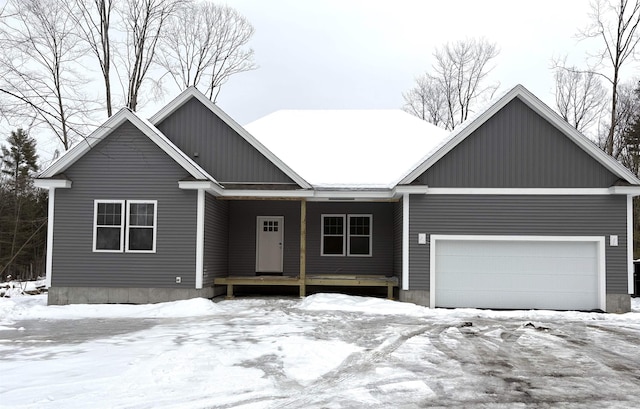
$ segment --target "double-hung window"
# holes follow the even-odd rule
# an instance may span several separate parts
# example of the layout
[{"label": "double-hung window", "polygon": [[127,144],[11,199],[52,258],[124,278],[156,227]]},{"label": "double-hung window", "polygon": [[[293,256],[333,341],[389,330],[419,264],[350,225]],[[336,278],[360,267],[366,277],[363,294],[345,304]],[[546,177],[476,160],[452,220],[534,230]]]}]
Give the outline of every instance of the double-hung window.
[{"label": "double-hung window", "polygon": [[326,256],[372,256],[372,215],[368,214],[328,214],[322,216],[321,256]]},{"label": "double-hung window", "polygon": [[155,252],[156,246],[157,214],[157,201],[141,200],[94,200],[94,212],[93,251],[98,252],[114,252],[151,253]]}]

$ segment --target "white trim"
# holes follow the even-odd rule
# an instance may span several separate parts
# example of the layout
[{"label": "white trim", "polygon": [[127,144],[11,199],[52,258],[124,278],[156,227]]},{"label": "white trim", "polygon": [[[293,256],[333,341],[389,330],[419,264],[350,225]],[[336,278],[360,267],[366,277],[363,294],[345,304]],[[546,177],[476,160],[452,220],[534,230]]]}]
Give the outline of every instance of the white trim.
[{"label": "white trim", "polygon": [[[157,224],[158,224],[157,216],[158,206],[158,200],[127,200],[126,207],[126,223],[125,246],[125,253],[156,253]],[[147,228],[145,229],[152,228],[152,250],[133,250],[129,249],[129,234],[131,226],[130,220],[131,206],[133,204],[154,204],[153,226],[133,226],[133,228]]]},{"label": "white trim", "polygon": [[[256,272],[270,273],[277,272],[284,272],[284,239],[285,241],[284,232],[284,216],[256,216],[256,253],[255,262]],[[277,220],[279,223],[278,229],[281,237],[280,252],[280,265],[278,271],[261,271],[259,267],[260,241],[260,233],[262,230],[263,225],[261,225],[261,221],[265,221],[266,220]]]},{"label": "white trim", "polygon": [[449,195],[609,195],[614,193],[608,188],[429,188],[426,194]]},{"label": "white trim", "polygon": [[[98,199],[94,199],[94,204],[93,232],[93,246],[92,248],[93,252],[104,253],[119,253],[123,252],[125,239],[124,235],[125,225],[125,215],[126,209],[124,200]],[[116,250],[96,249],[97,241],[97,231],[98,227],[97,223],[98,213],[98,205],[102,203],[106,203],[108,204],[112,203],[121,205],[121,222],[119,227],[120,229],[120,248]],[[113,228],[118,226],[115,225],[111,226],[104,226]]]},{"label": "white trim", "polygon": [[40,179],[36,178],[33,182],[35,187],[42,188],[50,189],[59,188],[71,188],[72,184],[72,181],[64,179]]},{"label": "white trim", "polygon": [[424,194],[428,193],[429,187],[426,185],[400,185],[394,187],[393,192],[394,190],[394,196],[397,196],[405,194]]},{"label": "white trim", "polygon": [[195,289],[202,289],[203,285],[204,265],[204,231],[205,209],[205,191],[202,189],[198,189],[197,194],[196,237],[196,257],[195,264],[196,268],[195,275]]},{"label": "white trim", "polygon": [[633,252],[634,241],[633,210],[633,198],[630,194],[627,198],[627,221],[626,219],[627,227],[627,241],[626,239],[627,247],[627,259],[628,281],[628,294],[634,294],[634,275]]},{"label": "white trim", "polygon": [[484,235],[444,235],[436,234],[430,236],[430,308],[435,308],[435,298],[436,280],[435,276],[436,268],[436,242],[440,240],[457,241],[465,240],[474,241],[535,241],[558,242],[596,242],[598,246],[598,303],[601,310],[606,311],[606,271],[605,236],[532,236]]},{"label": "white trim", "polygon": [[403,196],[402,209],[403,214],[402,221],[402,290],[409,290],[409,254],[410,256],[409,247],[409,230],[410,226],[409,221],[409,212],[410,208],[409,204],[410,194],[404,192]]},{"label": "white trim", "polygon": [[640,185],[640,180],[622,165],[610,156],[606,154],[592,142],[565,121],[561,117],[529,91],[523,85],[517,85],[475,117],[459,126],[457,130],[453,131],[441,146],[435,152],[431,153],[420,163],[411,170],[400,180],[398,184],[409,184],[433,165],[465,139],[501,109],[514,99],[518,97],[528,106],[563,133],[587,153],[618,177],[634,185]]},{"label": "white trim", "polygon": [[50,288],[52,284],[52,267],[53,251],[54,229],[55,196],[55,187],[50,186],[48,193],[48,200],[47,239],[46,266],[45,271],[46,277],[45,284],[47,288]]},{"label": "white trim", "polygon": [[[346,223],[346,214],[321,214],[321,227],[320,225],[321,232],[320,255],[322,257],[340,257],[346,255],[346,234],[348,227]],[[324,220],[328,217],[333,217],[342,218],[343,222],[342,245],[342,254],[324,254],[324,239],[325,235],[324,230]],[[337,237],[340,235],[334,234],[330,234],[329,237]]]},{"label": "white trim", "polygon": [[[346,227],[347,233],[347,256],[352,257],[372,257],[373,226],[373,214],[347,214],[347,223]],[[354,237],[369,237],[369,250],[368,254],[351,254],[350,247],[351,242],[350,240],[351,236],[350,221],[352,217],[367,217],[369,220],[369,235],[354,235]]]},{"label": "white trim", "polygon": [[635,196],[640,196],[640,186],[613,186],[609,188],[612,194],[628,195]]},{"label": "white trim", "polygon": [[231,190],[225,189],[220,196],[225,197],[254,197],[277,198],[285,197],[290,198],[309,198],[314,196],[314,192],[310,190],[251,190],[247,189],[237,190]]},{"label": "white trim", "polygon": [[150,122],[156,125],[163,120],[193,97],[197,99],[206,107],[230,127],[270,161],[300,186],[307,189],[312,186],[295,172],[234,120],[197,89],[194,87],[189,87],[150,118]]},{"label": "white trim", "polygon": [[195,181],[178,181],[178,185],[179,189],[188,190],[198,190],[203,189],[211,192],[216,195],[222,195],[224,191],[224,188],[217,184],[211,181],[207,180],[197,180]]}]

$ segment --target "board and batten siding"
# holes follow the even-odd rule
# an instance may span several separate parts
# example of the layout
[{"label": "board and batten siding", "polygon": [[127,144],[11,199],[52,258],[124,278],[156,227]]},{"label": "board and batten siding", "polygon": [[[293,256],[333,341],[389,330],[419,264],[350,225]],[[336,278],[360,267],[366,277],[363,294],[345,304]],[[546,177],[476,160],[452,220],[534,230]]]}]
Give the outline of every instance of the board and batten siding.
[{"label": "board and batten siding", "polygon": [[230,200],[229,205],[229,248],[228,263],[230,276],[256,276],[256,268],[257,216],[284,216],[283,276],[295,276],[299,275],[300,257],[300,201],[256,200],[240,201]]},{"label": "board and batten siding", "polygon": [[609,187],[615,183],[618,178],[594,159],[554,126],[539,115],[519,99],[515,98],[422,174],[414,183],[426,185],[430,187],[517,188],[596,188]]},{"label": "board and batten siding", "polygon": [[[70,287],[195,288],[195,263],[197,192],[178,189],[178,181],[189,176],[186,171],[129,122],[125,122],[94,147],[63,173],[72,183],[72,188],[55,190],[55,237],[53,249],[52,286]],[[157,200],[157,240],[155,253],[93,253],[94,199],[141,200]],[[182,284],[176,284],[176,276],[182,277]]]},{"label": "board and batten siding", "polygon": [[218,181],[222,183],[296,183],[210,110],[195,98],[192,98],[156,126],[176,145]]},{"label": "board and batten siding", "polygon": [[[390,276],[394,274],[394,203],[378,202],[360,202],[356,203],[340,202],[307,202],[307,235],[306,258],[306,274],[365,274]],[[321,240],[322,214],[373,214],[372,243],[372,257],[334,256],[321,256]]]},{"label": "board and batten siding", "polygon": [[[418,233],[427,233],[429,239],[432,234],[451,235],[502,235],[557,236],[604,236],[606,240],[606,292],[612,294],[627,294],[627,268],[626,197],[615,195],[561,195],[557,196],[521,195],[410,195],[410,258],[410,290],[430,290],[430,245],[418,245]],[[619,239],[619,246],[611,247],[609,243],[609,235],[617,235]]]},{"label": "board and batten siding", "polygon": [[209,287],[213,285],[213,279],[217,277],[223,277],[227,276],[228,270],[228,245],[229,231],[228,227],[229,207],[229,202],[222,200],[216,200],[214,196],[206,193],[205,201],[204,251],[203,276],[203,287]]}]

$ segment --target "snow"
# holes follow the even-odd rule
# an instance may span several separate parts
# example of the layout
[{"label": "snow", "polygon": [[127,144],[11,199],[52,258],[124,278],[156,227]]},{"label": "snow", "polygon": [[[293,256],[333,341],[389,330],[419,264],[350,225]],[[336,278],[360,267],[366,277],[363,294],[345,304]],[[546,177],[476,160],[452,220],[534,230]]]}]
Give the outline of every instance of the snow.
[{"label": "snow", "polygon": [[546,311],[500,311],[465,309],[430,309],[407,303],[338,294],[315,294],[302,300],[295,298],[245,298],[216,302],[200,299],[149,305],[87,305],[47,306],[43,295],[0,298],[0,408],[230,408],[322,407],[333,408],[370,407],[504,407],[525,406],[582,407],[635,407],[640,364],[636,342],[640,336],[640,299],[632,299],[633,313],[610,314]]},{"label": "snow", "polygon": [[279,110],[243,127],[305,180],[318,188],[390,188],[413,165],[442,141],[448,132],[401,110]]}]

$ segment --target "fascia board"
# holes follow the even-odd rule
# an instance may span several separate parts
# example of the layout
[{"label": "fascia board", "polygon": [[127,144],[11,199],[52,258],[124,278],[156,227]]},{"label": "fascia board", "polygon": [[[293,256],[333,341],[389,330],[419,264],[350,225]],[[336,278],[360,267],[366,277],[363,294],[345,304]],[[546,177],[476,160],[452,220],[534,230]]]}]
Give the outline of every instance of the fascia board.
[{"label": "fascia board", "polygon": [[53,188],[71,188],[72,184],[72,180],[62,179],[47,179],[35,178],[34,181],[34,186],[40,188],[44,188],[48,189]]}]

